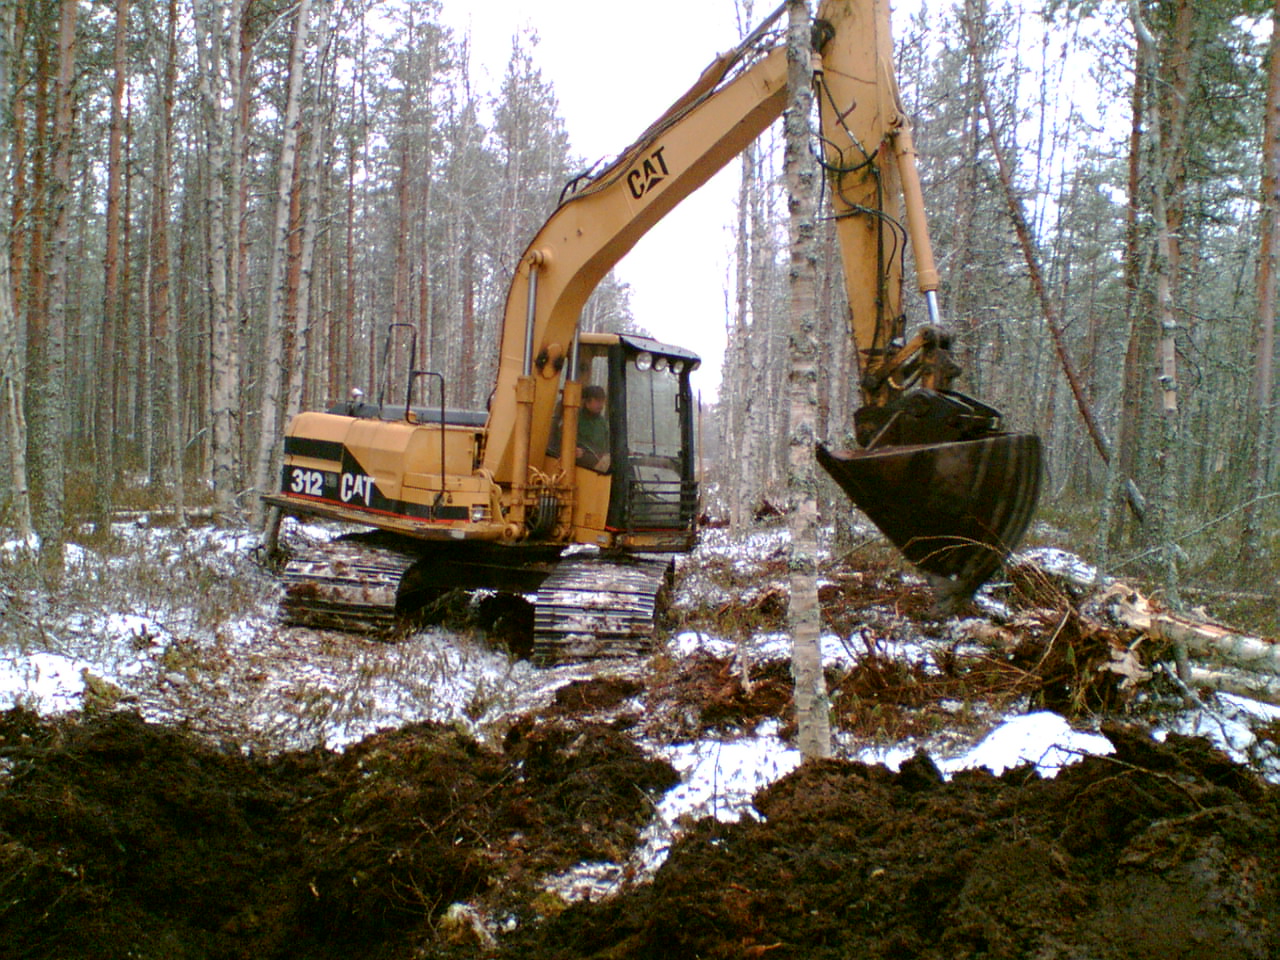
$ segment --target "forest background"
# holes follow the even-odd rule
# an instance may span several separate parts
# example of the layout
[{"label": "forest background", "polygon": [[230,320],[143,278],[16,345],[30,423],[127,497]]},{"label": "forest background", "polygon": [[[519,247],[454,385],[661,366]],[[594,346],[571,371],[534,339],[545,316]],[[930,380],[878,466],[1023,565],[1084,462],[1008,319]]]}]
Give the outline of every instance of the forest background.
[{"label": "forest background", "polygon": [[[379,383],[378,346],[389,321],[417,327],[425,367],[446,372],[449,406],[483,409],[493,380],[503,305],[517,259],[570,180],[597,159],[576,156],[527,30],[513,33],[509,62],[494,90],[476,83],[465,38],[444,27],[440,0],[0,0],[0,504],[5,525],[38,543],[43,569],[58,570],[68,532],[95,531],[116,507],[171,505],[178,517],[197,507],[227,519],[247,516],[278,476],[279,437],[288,416]],[[946,315],[955,324],[965,391],[1001,409],[1010,425],[1039,432],[1047,447],[1048,481],[1040,512],[1106,569],[1158,578],[1174,603],[1189,584],[1273,594],[1278,540],[1274,343],[1280,152],[1280,76],[1273,25],[1280,6],[1248,0],[1050,0],[1041,6],[957,0],[898,22],[899,74],[919,145]],[[727,347],[719,397],[702,421],[711,509],[736,524],[746,523],[786,485],[788,369],[787,224],[779,132],[743,153],[724,316],[696,320],[724,326]],[[825,361],[818,432],[837,445],[846,441],[857,385],[833,234],[825,236],[818,283]],[[609,276],[586,307],[583,329],[644,329],[623,283]],[[741,0],[737,28],[744,34],[765,12]],[[1087,62],[1087,92],[1070,77]]]}]

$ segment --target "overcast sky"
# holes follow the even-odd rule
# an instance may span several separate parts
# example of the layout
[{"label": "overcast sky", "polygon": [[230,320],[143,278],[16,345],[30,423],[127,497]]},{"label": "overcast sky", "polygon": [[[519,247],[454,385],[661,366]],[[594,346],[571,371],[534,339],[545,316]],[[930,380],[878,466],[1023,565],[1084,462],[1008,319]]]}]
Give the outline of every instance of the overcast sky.
[{"label": "overcast sky", "polygon": [[[497,90],[510,53],[512,36],[527,26],[536,30],[539,42],[533,53],[535,63],[555,89],[574,152],[589,160],[616,155],[683,93],[717,54],[735,46],[739,37],[734,0],[689,0],[671,7],[640,3],[603,3],[598,0],[487,0],[482,4],[443,0],[443,20],[460,35],[471,35],[474,68],[480,89]],[[694,381],[706,401],[715,399],[725,345],[725,303],[737,168],[733,163],[657,225],[618,266],[616,273],[632,287],[632,306],[637,322],[659,339],[695,350],[705,360]],[[777,6],[779,0],[757,0],[751,27]]]}]

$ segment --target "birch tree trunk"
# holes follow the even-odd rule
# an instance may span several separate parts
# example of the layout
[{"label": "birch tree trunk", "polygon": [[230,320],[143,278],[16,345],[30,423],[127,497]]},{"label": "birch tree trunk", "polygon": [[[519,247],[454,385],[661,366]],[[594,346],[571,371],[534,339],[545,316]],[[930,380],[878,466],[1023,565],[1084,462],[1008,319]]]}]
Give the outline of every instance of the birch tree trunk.
[{"label": "birch tree trunk", "polygon": [[[1158,380],[1161,391],[1161,442],[1156,456],[1159,487],[1153,518],[1156,522],[1155,534],[1164,572],[1167,600],[1176,610],[1179,606],[1177,557],[1173,539],[1172,523],[1176,493],[1175,488],[1176,453],[1178,440],[1177,368],[1175,343],[1177,324],[1172,295],[1173,274],[1176,265],[1169,211],[1165,197],[1173,189],[1171,169],[1179,144],[1165,142],[1155,83],[1156,42],[1142,17],[1137,0],[1131,0],[1131,10],[1139,51],[1139,63],[1146,74],[1150,99],[1148,132],[1153,160],[1151,165],[1155,175],[1151,190],[1152,216],[1156,233],[1156,252],[1154,260],[1156,279],[1156,301],[1160,331]],[[1170,129],[1177,132],[1182,126],[1177,117],[1170,121]]]},{"label": "birch tree trunk", "polygon": [[[262,381],[264,385],[261,401],[257,450],[253,481],[253,493],[265,493],[271,488],[277,451],[284,369],[283,320],[288,293],[287,286],[288,241],[291,199],[300,117],[300,94],[311,0],[300,0],[290,56],[288,89],[279,164],[277,173],[278,181],[268,283],[269,296],[263,353]],[[261,504],[255,497],[250,510],[255,526],[264,518]]]},{"label": "birch tree trunk", "polygon": [[820,639],[821,621],[817,591],[817,499],[814,469],[817,405],[817,351],[815,300],[817,257],[816,195],[818,183],[817,166],[810,149],[810,119],[812,112],[812,73],[811,22],[807,0],[788,0],[788,105],[785,115],[785,168],[790,214],[790,265],[789,278],[791,333],[790,412],[788,484],[791,542],[789,563],[791,591],[788,617],[792,640],[792,660],[799,748],[806,759],[830,756],[829,706],[821,662]]},{"label": "birch tree trunk", "polygon": [[[744,346],[746,364],[739,384],[745,387],[741,454],[749,499],[746,507],[751,510],[770,490],[770,483],[777,475],[775,457],[780,446],[781,429],[775,429],[775,411],[785,405],[784,392],[771,380],[773,351],[772,337],[776,311],[769,280],[773,248],[769,241],[771,228],[763,183],[767,179],[765,149],[757,149],[754,188],[750,197],[750,265],[748,283],[747,340]],[[785,429],[785,420],[779,426]]]},{"label": "birch tree trunk", "polygon": [[753,462],[748,449],[747,410],[753,383],[749,377],[751,350],[749,318],[751,275],[751,207],[756,189],[756,147],[752,143],[743,152],[736,224],[735,262],[735,292],[732,326],[729,333],[726,357],[727,376],[722,384],[721,396],[725,406],[725,433],[723,454],[727,468],[724,473],[728,496],[729,520],[734,529],[740,529],[747,521],[747,495],[751,486],[747,467]]}]

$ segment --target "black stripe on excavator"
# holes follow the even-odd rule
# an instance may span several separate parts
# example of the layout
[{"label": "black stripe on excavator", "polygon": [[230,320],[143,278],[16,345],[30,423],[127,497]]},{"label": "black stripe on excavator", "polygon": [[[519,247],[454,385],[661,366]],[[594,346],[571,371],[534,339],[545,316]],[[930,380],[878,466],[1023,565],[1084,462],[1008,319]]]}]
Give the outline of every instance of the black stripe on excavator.
[{"label": "black stripe on excavator", "polygon": [[441,502],[418,503],[387,497],[379,488],[373,476],[365,471],[348,449],[341,442],[313,441],[332,445],[338,449],[322,459],[340,460],[341,471],[336,472],[286,465],[282,471],[281,489],[284,493],[322,501],[329,501],[348,508],[429,521],[452,521],[469,519],[467,507],[451,505]]},{"label": "black stripe on excavator", "polygon": [[343,444],[339,441],[332,441],[301,437],[286,436],[284,442],[284,452],[286,456],[296,456],[335,461],[340,460],[344,449]]}]

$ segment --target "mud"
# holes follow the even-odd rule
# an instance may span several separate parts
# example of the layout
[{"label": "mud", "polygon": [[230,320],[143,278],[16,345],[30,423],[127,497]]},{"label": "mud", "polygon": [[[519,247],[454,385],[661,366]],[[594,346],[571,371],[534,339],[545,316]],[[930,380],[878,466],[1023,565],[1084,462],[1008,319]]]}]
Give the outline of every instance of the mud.
[{"label": "mud", "polygon": [[634,845],[653,798],[677,779],[668,764],[647,758],[623,734],[603,725],[528,721],[512,729],[502,752],[486,750],[452,728],[420,725],[374,736],[341,754],[320,750],[262,760],[212,748],[189,735],[117,713],[97,720],[46,722],[18,709],[0,716],[0,953],[23,958],[187,958],[374,957],[476,955],[441,933],[441,919],[454,901],[477,899],[491,912],[518,915],[542,894],[536,880],[581,861],[619,859]]},{"label": "mud", "polygon": [[1158,746],[1137,730],[1108,729],[1118,751],[1112,757],[1087,759],[1050,780],[1020,768],[999,778],[971,772],[943,784],[928,758],[919,757],[896,774],[854,763],[826,761],[809,765],[756,796],[764,821],[725,825],[703,820],[680,842],[652,884],[602,904],[577,906],[547,923],[515,933],[505,957],[1036,958],[1043,960],[1119,960],[1123,958],[1267,958],[1279,955],[1280,791],[1235,767],[1201,741],[1176,738]]},{"label": "mud", "polygon": [[[626,703],[640,692],[630,683],[569,687],[547,717],[523,719],[511,729],[501,750],[489,750],[449,727],[421,725],[376,735],[340,754],[319,750],[260,759],[122,714],[49,723],[21,710],[0,715],[0,933],[6,956],[37,958],[509,957],[1036,958],[1063,960],[1138,958],[1270,958],[1280,954],[1280,792],[1199,741],[1174,737],[1160,745],[1135,728],[1108,728],[1116,754],[1084,760],[1049,780],[1021,768],[998,778],[973,772],[944,783],[927,757],[912,760],[898,773],[841,761],[814,762],[756,795],[763,822],[695,824],[650,884],[635,883],[610,900],[570,906],[542,889],[541,878],[582,861],[624,861],[660,792],[676,780],[668,765],[645,756],[629,739],[626,719],[603,725],[571,714]],[[725,681],[706,702],[713,717],[743,692]],[[705,664],[689,682],[713,686],[726,678]],[[473,905],[487,929],[449,907],[462,900]],[[762,676],[755,691],[771,690],[774,677]]]}]

